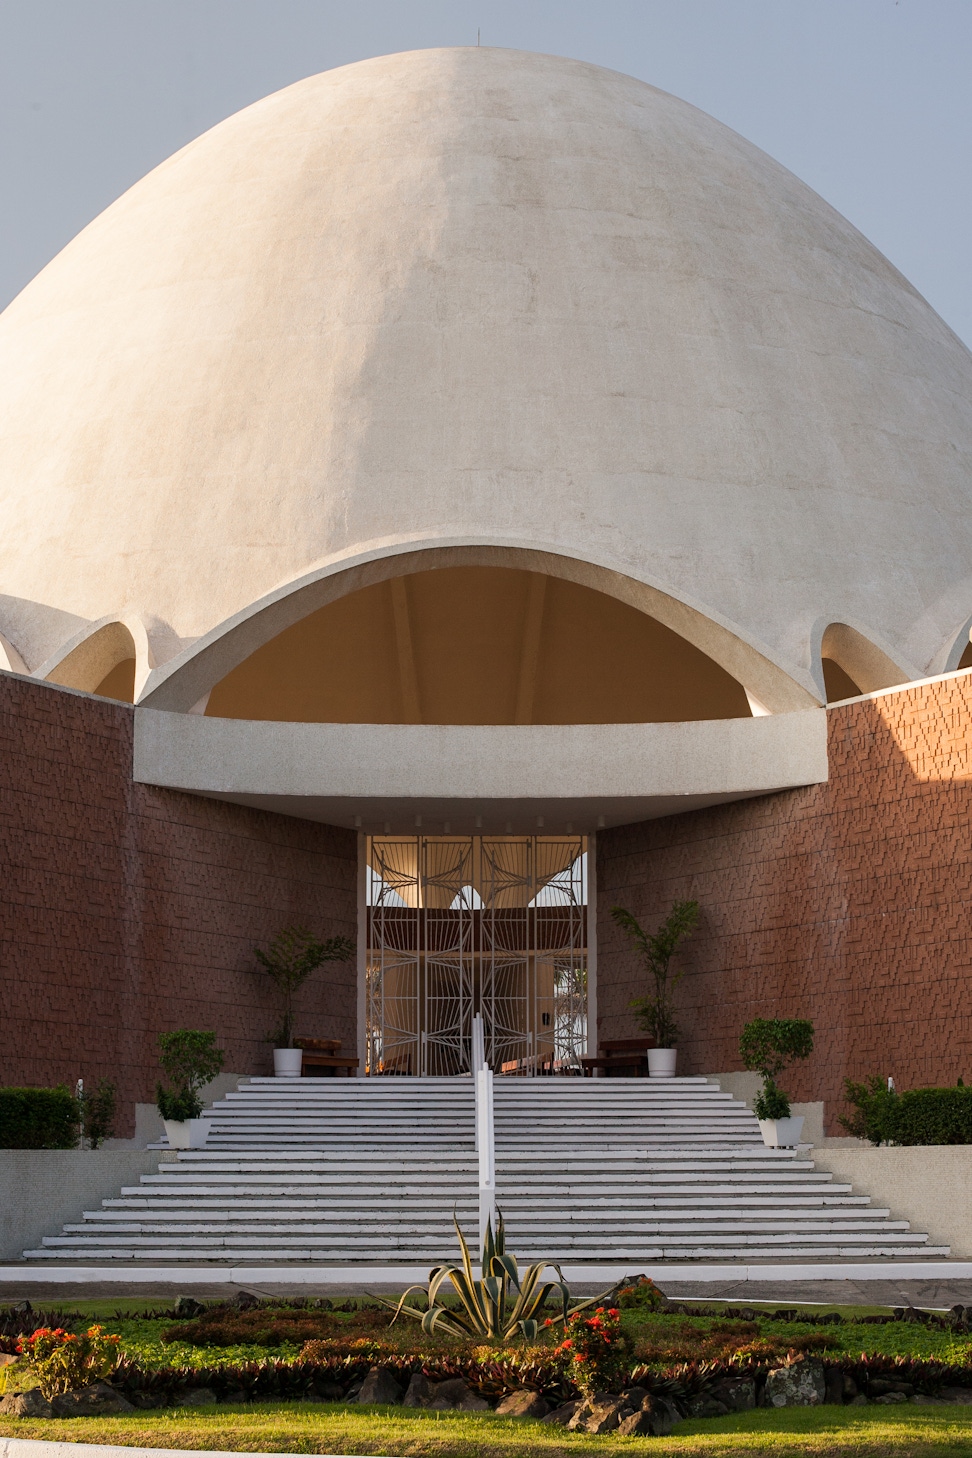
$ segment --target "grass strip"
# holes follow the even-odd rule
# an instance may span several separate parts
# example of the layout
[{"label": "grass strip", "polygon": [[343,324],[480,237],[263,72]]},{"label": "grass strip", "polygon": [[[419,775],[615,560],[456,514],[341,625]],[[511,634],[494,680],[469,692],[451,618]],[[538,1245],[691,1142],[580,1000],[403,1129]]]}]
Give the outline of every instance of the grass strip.
[{"label": "grass strip", "polygon": [[664,1458],[763,1458],[810,1454],[829,1458],[966,1458],[972,1451],[972,1406],[930,1410],[913,1408],[855,1409],[829,1407],[754,1411],[720,1419],[685,1422],[667,1439],[570,1434],[558,1427],[486,1414],[433,1413],[389,1407],[277,1403],[199,1410],[172,1409],[122,1417],[48,1421],[0,1419],[0,1436],[135,1446],[208,1450],[391,1455],[399,1458],[521,1458],[528,1452],[541,1458],[606,1458],[615,1454],[664,1454]]}]

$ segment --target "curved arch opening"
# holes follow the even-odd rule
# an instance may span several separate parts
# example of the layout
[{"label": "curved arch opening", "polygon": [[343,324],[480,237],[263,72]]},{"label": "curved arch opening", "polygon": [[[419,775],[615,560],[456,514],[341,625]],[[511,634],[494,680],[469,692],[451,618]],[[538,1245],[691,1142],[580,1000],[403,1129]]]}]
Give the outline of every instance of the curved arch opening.
[{"label": "curved arch opening", "polygon": [[827,701],[831,703],[894,686],[906,680],[908,676],[883,651],[856,629],[844,623],[831,623],[823,632],[820,649],[822,669]]},{"label": "curved arch opening", "polygon": [[458,566],[417,571],[364,586],[306,615],[261,646],[213,686],[205,711],[209,717],[310,722],[429,724],[558,724],[684,721],[752,716],[744,687],[714,660],[669,627],[619,599],[569,579],[506,566]]},{"label": "curved arch opening", "polygon": [[62,658],[45,676],[48,682],[128,703],[134,703],[137,653],[135,641],[129,628],[122,622],[110,622],[93,632]]}]

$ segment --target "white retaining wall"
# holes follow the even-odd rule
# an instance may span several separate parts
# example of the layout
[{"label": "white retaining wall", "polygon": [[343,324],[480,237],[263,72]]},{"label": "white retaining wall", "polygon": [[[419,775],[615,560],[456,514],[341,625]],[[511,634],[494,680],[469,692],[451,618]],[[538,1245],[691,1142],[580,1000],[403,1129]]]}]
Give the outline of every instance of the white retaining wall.
[{"label": "white retaining wall", "polygon": [[972,1259],[972,1146],[876,1147],[860,1142],[849,1148],[843,1141],[835,1145],[817,1145],[811,1155],[817,1165],[852,1183],[856,1193],[870,1195],[875,1202],[890,1207],[893,1216],[910,1220],[914,1227],[928,1232],[933,1244],[950,1244],[952,1259]]},{"label": "white retaining wall", "polygon": [[103,1198],[116,1196],[124,1184],[137,1184],[141,1174],[154,1171],[161,1160],[172,1157],[165,1151],[121,1149],[77,1150],[0,1150],[0,1259],[19,1261],[25,1249],[39,1246],[44,1235],[58,1234],[64,1223],[77,1220],[83,1209],[98,1208]]}]

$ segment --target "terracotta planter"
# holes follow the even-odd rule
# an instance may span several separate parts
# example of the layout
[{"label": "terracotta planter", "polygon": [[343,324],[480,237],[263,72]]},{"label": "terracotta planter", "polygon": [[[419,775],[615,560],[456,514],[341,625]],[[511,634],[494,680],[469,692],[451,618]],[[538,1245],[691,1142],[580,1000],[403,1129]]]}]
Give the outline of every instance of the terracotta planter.
[{"label": "terracotta planter", "polygon": [[302,1071],[303,1048],[275,1048],[273,1052],[274,1064],[274,1076],[280,1078],[300,1078]]},{"label": "terracotta planter", "polygon": [[667,1078],[674,1077],[676,1072],[677,1050],[664,1048],[647,1049],[647,1057],[649,1069],[649,1076],[653,1078]]},{"label": "terracotta planter", "polygon": [[765,1146],[772,1147],[794,1147],[799,1143],[805,1116],[790,1116],[786,1118],[773,1120],[758,1120]]},{"label": "terracotta planter", "polygon": [[185,1121],[163,1120],[170,1149],[196,1149],[205,1147],[210,1127],[210,1120],[206,1118],[198,1118]]}]

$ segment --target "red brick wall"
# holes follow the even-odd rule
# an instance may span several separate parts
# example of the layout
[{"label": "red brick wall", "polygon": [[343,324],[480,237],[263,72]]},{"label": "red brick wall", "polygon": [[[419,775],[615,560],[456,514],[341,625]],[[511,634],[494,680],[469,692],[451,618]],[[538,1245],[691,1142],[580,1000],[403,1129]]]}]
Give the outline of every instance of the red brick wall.
[{"label": "red brick wall", "polygon": [[816,1028],[816,1053],[781,1080],[797,1101],[826,1099],[829,1131],[836,1134],[844,1076],[893,1075],[901,1088],[972,1078],[972,673],[828,710],[830,783],[598,833],[598,982],[601,1037],[624,1036],[636,1032],[627,1003],[644,988],[636,959],[609,917],[611,904],[622,904],[653,929],[676,898],[696,897],[703,919],[682,960],[687,973],[678,990],[682,1027],[680,1072],[695,1073],[738,1069],[738,1032],[752,1016],[810,1017]]},{"label": "red brick wall", "polygon": [[[0,1083],[35,1085],[110,1077],[119,1088],[119,1136],[132,1132],[134,1101],[152,1099],[158,1071],[155,1042],[158,1031],[183,1026],[216,1030],[229,1068],[246,1074],[271,1072],[271,1053],[263,1038],[277,1020],[273,985],[253,968],[251,949],[291,922],[304,923],[321,934],[356,934],[356,840],[352,832],[131,782],[133,709],[0,673]],[[300,1031],[355,1042],[356,972],[353,964],[325,967],[301,991]]]}]

